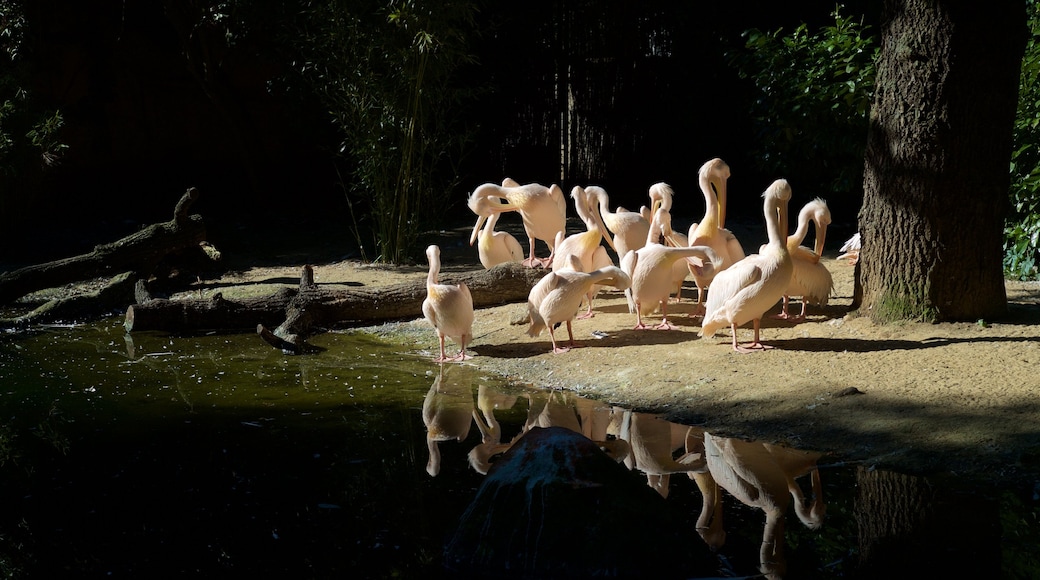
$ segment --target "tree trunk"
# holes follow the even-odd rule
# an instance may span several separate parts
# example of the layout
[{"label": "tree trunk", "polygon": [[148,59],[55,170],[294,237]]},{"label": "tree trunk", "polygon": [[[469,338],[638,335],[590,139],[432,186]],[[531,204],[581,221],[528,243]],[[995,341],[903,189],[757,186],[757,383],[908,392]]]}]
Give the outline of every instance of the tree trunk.
[{"label": "tree trunk", "polygon": [[859,217],[862,246],[855,306],[880,321],[915,319],[934,321],[972,320],[999,317],[1007,311],[1002,265],[1002,239],[1009,184],[1009,165],[1021,62],[1026,38],[1024,2],[1014,0],[984,3],[967,0],[885,0],[881,31],[882,43],[865,161],[864,200]]}]

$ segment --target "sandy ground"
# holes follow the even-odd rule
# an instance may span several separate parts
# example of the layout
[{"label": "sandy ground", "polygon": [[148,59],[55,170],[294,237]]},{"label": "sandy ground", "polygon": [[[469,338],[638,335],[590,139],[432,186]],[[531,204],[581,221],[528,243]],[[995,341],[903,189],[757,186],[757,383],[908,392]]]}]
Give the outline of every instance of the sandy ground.
[{"label": "sandy ground", "polygon": [[[698,338],[700,318],[692,316],[696,293],[691,279],[687,281],[681,302],[669,305],[668,316],[678,330],[633,330],[636,321],[620,291],[604,292],[594,302],[595,317],[572,324],[578,347],[563,354],[551,354],[548,334],[528,338],[525,325],[515,323],[526,314],[526,305],[513,304],[477,310],[468,364],[528,385],[571,390],[634,410],[660,413],[674,421],[698,425],[715,434],[784,443],[801,449],[831,452],[835,460],[847,460],[923,474],[945,474],[997,481],[1037,482],[1040,470],[1040,283],[1007,282],[1010,314],[1005,320],[949,324],[906,323],[880,326],[850,311],[854,268],[830,255],[823,259],[834,278],[835,290],[828,306],[810,309],[809,319],[801,323],[764,319],[761,338],[776,349],[746,355],[733,352],[728,329],[709,339]],[[345,261],[314,267],[317,283],[389,284],[426,278],[426,267],[395,268]],[[414,320],[384,324],[367,330],[388,335],[419,356],[432,358],[438,348],[434,331],[418,314]],[[458,243],[460,232],[448,233],[442,242],[445,272],[479,268],[475,249]],[[239,272],[241,280],[271,279],[292,280],[300,268]],[[752,338],[749,328],[738,331],[741,342]],[[566,341],[565,326],[557,334]]]}]

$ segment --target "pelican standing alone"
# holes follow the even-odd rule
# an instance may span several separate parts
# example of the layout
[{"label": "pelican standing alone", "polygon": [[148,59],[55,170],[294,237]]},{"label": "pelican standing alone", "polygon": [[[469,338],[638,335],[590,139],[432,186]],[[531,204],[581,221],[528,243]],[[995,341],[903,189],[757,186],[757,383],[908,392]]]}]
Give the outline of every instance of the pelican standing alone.
[{"label": "pelican standing alone", "polygon": [[[567,255],[569,268],[547,273],[529,292],[528,307],[530,318],[529,336],[536,337],[545,329],[549,331],[553,353],[563,353],[576,346],[573,338],[572,321],[575,317],[585,295],[594,284],[613,286],[623,290],[629,287],[631,280],[627,274],[615,266],[607,266],[588,273],[580,271],[580,262],[575,255]],[[554,328],[561,323],[566,323],[569,341],[568,347],[559,347],[555,339]]]},{"label": "pelican standing alone", "polygon": [[719,272],[728,268],[745,257],[744,249],[734,235],[724,227],[725,223],[727,196],[727,183],[730,176],[730,168],[721,158],[715,158],[702,165],[699,171],[699,185],[705,200],[705,213],[702,222],[691,224],[688,237],[690,245],[705,245],[710,247],[722,258],[722,264],[718,271],[702,274],[694,273],[694,280],[697,287],[697,304],[703,308],[705,290]]},{"label": "pelican standing alone", "polygon": [[653,328],[663,330],[675,329],[667,320],[667,303],[671,290],[674,286],[672,280],[673,264],[678,260],[687,260],[705,269],[714,268],[719,262],[718,256],[710,248],[702,246],[676,247],[669,247],[656,242],[662,234],[662,220],[667,219],[661,214],[666,213],[664,208],[658,208],[651,225],[646,245],[640,249],[628,252],[622,260],[621,267],[631,278],[631,287],[626,291],[630,311],[637,314],[636,330],[649,328],[642,322],[642,316],[652,313],[660,306],[662,311],[662,322]]},{"label": "pelican standing alone", "polygon": [[[422,304],[422,311],[425,317],[436,330],[439,339],[440,355],[434,362],[463,361],[472,358],[466,354],[466,344],[472,337],[472,326],[474,319],[473,299],[468,288],[463,282],[456,285],[439,283],[438,278],[441,265],[440,256],[440,248],[436,245],[430,245],[426,251],[430,267],[427,280],[427,295]],[[445,355],[445,337],[450,337],[460,345],[459,353],[451,357]]]},{"label": "pelican standing alone", "polygon": [[[791,280],[783,297],[782,313],[776,316],[782,319],[803,320],[807,314],[807,304],[826,305],[833,287],[833,279],[831,273],[820,260],[824,248],[827,228],[831,221],[831,214],[825,201],[818,198],[804,205],[799,213],[797,230],[787,239],[787,246],[794,263],[794,269]],[[810,220],[814,223],[816,235],[814,251],[800,245],[807,235]],[[788,311],[789,300],[792,295],[801,297],[802,306],[801,313],[796,316],[791,316]]]},{"label": "pelican standing alone", "polygon": [[[488,182],[478,187],[468,198],[468,205],[478,216],[474,231],[478,231],[486,218],[480,211],[490,211],[498,213],[509,211],[519,211],[529,238],[530,250],[529,257],[521,262],[527,266],[546,266],[551,264],[555,242],[556,232],[565,231],[567,202],[561,188],[555,184],[549,187],[534,183],[521,186],[507,177],[502,186]],[[543,240],[550,249],[550,256],[544,260],[535,257],[536,240]],[[506,203],[493,203],[482,205],[482,201],[491,197],[503,199]]]},{"label": "pelican standing alone", "polygon": [[[769,242],[760,253],[749,256],[715,275],[708,297],[700,336],[712,337],[718,329],[724,326],[730,326],[733,334],[732,342],[734,351],[743,353],[770,348],[760,342],[760,320],[764,313],[781,299],[790,281],[794,268],[792,259],[786,245],[787,231],[787,206],[792,194],[790,186],[786,180],[780,179],[773,182],[764,193],[764,214],[768,232]],[[754,341],[745,347],[738,345],[737,327],[753,320],[754,332]]]}]

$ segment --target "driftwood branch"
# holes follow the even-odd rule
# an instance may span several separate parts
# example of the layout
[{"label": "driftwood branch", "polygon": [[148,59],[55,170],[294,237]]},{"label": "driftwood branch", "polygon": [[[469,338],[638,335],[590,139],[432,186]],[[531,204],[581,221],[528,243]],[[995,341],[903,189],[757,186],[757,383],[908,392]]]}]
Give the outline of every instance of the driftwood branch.
[{"label": "driftwood branch", "polygon": [[195,188],[191,188],[179,199],[171,221],[154,224],[115,242],[96,246],[91,253],[31,266],[0,274],[0,304],[10,303],[32,292],[92,278],[108,276],[123,272],[134,272],[140,277],[146,277],[164,258],[173,253],[188,249],[201,247],[205,242],[206,232],[202,219],[199,215],[188,215],[187,211],[199,195]]},{"label": "driftwood branch", "polygon": [[[287,289],[267,297],[237,300],[221,298],[178,300],[152,300],[131,306],[127,311],[125,325],[127,331],[142,330],[197,331],[207,329],[253,329],[272,346],[291,352],[301,352],[306,338],[318,329],[341,325],[360,324],[422,316],[421,305],[426,296],[425,279],[386,286],[355,288],[319,285],[313,282],[313,269],[307,265],[301,274],[301,283],[298,289]],[[454,274],[442,272],[441,283],[464,283],[469,287],[476,307],[485,307],[526,300],[531,288],[546,273],[516,264],[503,264],[491,269]]]},{"label": "driftwood branch", "polygon": [[15,318],[0,319],[0,328],[25,328],[31,325],[74,321],[106,315],[119,309],[134,298],[136,275],[132,272],[126,272],[112,278],[101,288],[95,291],[69,297],[50,300],[26,314]]}]

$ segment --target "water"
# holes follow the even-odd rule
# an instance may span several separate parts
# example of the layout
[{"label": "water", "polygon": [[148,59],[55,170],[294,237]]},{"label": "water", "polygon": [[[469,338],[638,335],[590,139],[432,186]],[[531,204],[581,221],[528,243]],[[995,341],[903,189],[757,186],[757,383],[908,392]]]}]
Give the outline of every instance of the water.
[{"label": "water", "polygon": [[[328,333],[309,340],[321,353],[287,357],[252,335],[172,336],[160,333],[124,335],[118,319],[88,325],[50,328],[0,337],[0,578],[205,576],[426,578],[443,577],[444,549],[487,476],[481,473],[526,425],[562,425],[581,430],[621,455],[618,438],[632,443],[625,476],[655,491],[678,522],[675,537],[688,537],[691,550],[717,544],[707,571],[674,566],[676,577],[754,575],[760,571],[762,535],[769,525],[764,510],[743,504],[724,482],[726,472],[762,473],[761,458],[791,454],[773,464],[818,464],[821,486],[814,495],[810,474],[796,480],[808,506],[815,494],[822,497],[827,516],[818,530],[804,526],[791,505],[784,511],[781,554],[770,557],[792,578],[857,577],[857,570],[977,573],[987,577],[1037,577],[1038,503],[1031,490],[976,489],[876,472],[806,451],[787,451],[716,437],[703,428],[677,425],[558,391],[521,388],[481,374],[479,365],[439,365],[363,334]],[[723,513],[713,528],[695,534],[704,504],[701,488],[673,460],[704,468],[706,455],[720,458],[726,453],[745,462],[704,469],[719,482]],[[444,440],[428,442],[429,422]],[[667,471],[669,460],[675,473],[662,478],[646,471]],[[909,530],[887,538],[880,529]],[[475,448],[487,461],[469,462]]]}]

